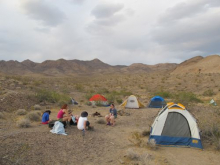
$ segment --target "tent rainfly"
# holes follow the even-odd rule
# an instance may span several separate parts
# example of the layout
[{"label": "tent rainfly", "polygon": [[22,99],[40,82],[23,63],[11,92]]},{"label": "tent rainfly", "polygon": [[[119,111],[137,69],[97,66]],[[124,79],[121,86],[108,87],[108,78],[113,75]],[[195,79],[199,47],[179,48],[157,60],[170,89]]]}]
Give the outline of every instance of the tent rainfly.
[{"label": "tent rainfly", "polygon": [[152,98],[148,106],[150,108],[162,108],[166,106],[166,102],[165,101],[162,97],[158,96],[156,96]]},{"label": "tent rainfly", "polygon": [[96,94],[92,96],[89,100],[93,105],[96,105],[98,103],[104,106],[108,105],[108,100],[103,96],[99,94]]}]

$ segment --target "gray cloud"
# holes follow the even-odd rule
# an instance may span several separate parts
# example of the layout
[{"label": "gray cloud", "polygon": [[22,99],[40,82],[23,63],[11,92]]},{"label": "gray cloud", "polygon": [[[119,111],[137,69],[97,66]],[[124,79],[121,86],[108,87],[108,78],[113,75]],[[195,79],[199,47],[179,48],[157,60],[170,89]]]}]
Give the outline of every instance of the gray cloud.
[{"label": "gray cloud", "polygon": [[159,20],[150,34],[153,41],[168,48],[168,50],[172,51],[176,51],[181,50],[184,52],[193,52],[198,52],[203,53],[199,55],[207,55],[207,53],[211,54],[220,53],[220,49],[218,45],[220,45],[220,35],[219,31],[220,27],[220,22],[218,21],[220,17],[220,5],[219,1],[212,1],[210,2],[206,0],[198,1],[192,3],[184,3],[178,4],[172,8],[166,11],[163,15]]},{"label": "gray cloud", "polygon": [[113,27],[126,20],[126,14],[129,15],[125,12],[124,14],[122,10],[124,7],[124,5],[122,4],[101,4],[99,5],[98,5],[93,9],[91,13],[96,18],[91,22],[89,23],[87,27],[87,31],[94,35],[111,35],[114,33],[114,29]]},{"label": "gray cloud", "polygon": [[80,4],[80,5],[84,3],[86,0],[68,0],[76,4]]},{"label": "gray cloud", "polygon": [[123,9],[124,5],[122,4],[101,4],[103,5],[98,5],[92,10],[91,14],[95,16],[97,19],[102,18],[108,18],[112,16],[116,13]]},{"label": "gray cloud", "polygon": [[44,25],[51,26],[56,26],[62,23],[66,17],[64,13],[51,3],[46,3],[46,1],[44,0],[33,0],[29,1],[24,1],[23,4],[23,8],[28,16],[33,19],[39,21],[41,21]]},{"label": "gray cloud", "polygon": [[190,3],[188,2],[180,3],[171,8],[167,9],[166,13],[163,13],[163,17],[162,15],[160,19],[159,18],[159,23],[169,24],[171,23],[175,23],[175,21],[179,21],[183,19],[191,18],[208,11],[210,9],[220,5],[220,1],[218,0],[211,0],[213,1],[207,0],[197,0]]}]

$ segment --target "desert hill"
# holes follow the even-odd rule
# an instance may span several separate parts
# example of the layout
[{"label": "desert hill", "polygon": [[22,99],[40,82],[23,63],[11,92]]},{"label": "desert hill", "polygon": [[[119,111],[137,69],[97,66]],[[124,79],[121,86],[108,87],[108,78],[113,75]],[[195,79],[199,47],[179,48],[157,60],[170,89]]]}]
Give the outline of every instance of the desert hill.
[{"label": "desert hill", "polygon": [[185,61],[178,65],[174,71],[173,70],[172,74],[177,74],[194,73],[220,73],[220,56],[218,55],[210,55],[212,56],[202,57],[200,56],[194,57],[190,59]]},{"label": "desert hill", "polygon": [[22,75],[27,74],[37,74],[57,76],[66,75],[89,75],[93,74],[122,73],[148,73],[161,72],[165,72],[173,74],[198,73],[220,73],[220,55],[212,55],[206,57],[198,56],[194,57],[179,64],[171,63],[157,64],[153,65],[149,65],[141,63],[134,63],[129,66],[121,65],[112,66],[103,62],[98,59],[94,59],[90,61],[72,60],[59,59],[57,60],[47,60],[41,63],[36,63],[32,61],[28,60],[21,62],[11,60],[9,61],[0,61],[0,69],[1,73]]},{"label": "desert hill", "polygon": [[146,73],[158,71],[162,70],[166,71],[175,69],[175,68],[177,64],[164,64],[148,65],[139,63],[130,65],[131,66],[120,65],[112,66],[103,62],[98,59],[94,59],[90,61],[72,60],[58,59],[60,60],[47,60],[41,63],[36,63],[32,61],[28,60],[21,62],[10,60],[12,61],[0,61],[0,68],[1,72],[8,74],[15,74],[19,75],[35,73],[37,74],[56,75],[70,75],[87,74],[108,73],[135,73],[137,72],[142,73],[142,72]]}]

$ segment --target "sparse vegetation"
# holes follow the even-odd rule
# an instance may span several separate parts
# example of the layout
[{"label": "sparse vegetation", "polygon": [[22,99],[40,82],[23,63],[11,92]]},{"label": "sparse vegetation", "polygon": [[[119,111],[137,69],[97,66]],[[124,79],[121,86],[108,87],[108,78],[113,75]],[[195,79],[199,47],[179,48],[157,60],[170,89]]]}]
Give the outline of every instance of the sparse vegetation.
[{"label": "sparse vegetation", "polygon": [[34,106],[34,110],[41,110],[41,106],[37,104],[35,105]]},{"label": "sparse vegetation", "polygon": [[18,109],[16,113],[18,115],[26,115],[26,113],[27,113],[25,109]]},{"label": "sparse vegetation", "polygon": [[174,96],[174,101],[177,103],[181,103],[185,105],[188,105],[190,103],[200,103],[203,101],[199,99],[194,93],[190,92],[178,92],[180,93],[176,93]]},{"label": "sparse vegetation", "polygon": [[40,112],[34,111],[30,112],[25,116],[32,121],[40,121],[41,117],[40,119]]},{"label": "sparse vegetation", "polygon": [[4,119],[4,115],[1,111],[0,114],[0,119]]},{"label": "sparse vegetation", "polygon": [[68,103],[70,99],[70,97],[69,96],[57,93],[57,92],[44,89],[40,89],[42,90],[38,90],[36,94],[36,96],[39,102],[47,101],[48,102],[52,103],[63,102]]},{"label": "sparse vegetation", "polygon": [[214,91],[212,89],[208,89],[210,90],[207,90],[203,92],[203,96],[211,96],[215,95]]},{"label": "sparse vegetation", "polygon": [[26,128],[30,127],[30,120],[28,119],[21,119],[21,120],[17,122],[17,126],[21,128]]},{"label": "sparse vegetation", "polygon": [[148,142],[148,146],[153,150],[155,150],[159,148],[157,147],[155,139],[150,139]]},{"label": "sparse vegetation", "polygon": [[129,148],[127,151],[126,155],[127,157],[128,158],[132,160],[139,160],[139,158],[140,158],[138,153],[133,150],[134,149]]},{"label": "sparse vegetation", "polygon": [[154,95],[156,96],[160,96],[164,98],[172,98],[172,94],[170,92],[166,91],[157,91],[159,92],[155,92]]},{"label": "sparse vegetation", "polygon": [[131,136],[132,137],[128,139],[129,141],[133,143],[133,144],[138,146],[141,147],[144,145],[144,141],[142,137],[141,133],[137,132],[133,132]]}]

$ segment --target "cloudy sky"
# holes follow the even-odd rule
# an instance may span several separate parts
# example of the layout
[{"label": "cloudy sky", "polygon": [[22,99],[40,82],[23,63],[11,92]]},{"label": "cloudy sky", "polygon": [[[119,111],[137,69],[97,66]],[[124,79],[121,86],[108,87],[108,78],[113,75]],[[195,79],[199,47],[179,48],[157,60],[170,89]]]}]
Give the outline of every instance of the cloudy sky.
[{"label": "cloudy sky", "polygon": [[113,65],[129,65],[133,63],[155,64],[160,63],[179,63],[192,57],[200,55],[204,57],[213,54],[220,54],[220,0],[0,0],[0,60],[14,60],[21,61],[29,59],[35,62],[42,62],[46,60],[55,60],[63,58],[69,60],[75,59],[84,60],[90,60],[97,58],[106,63]]}]

